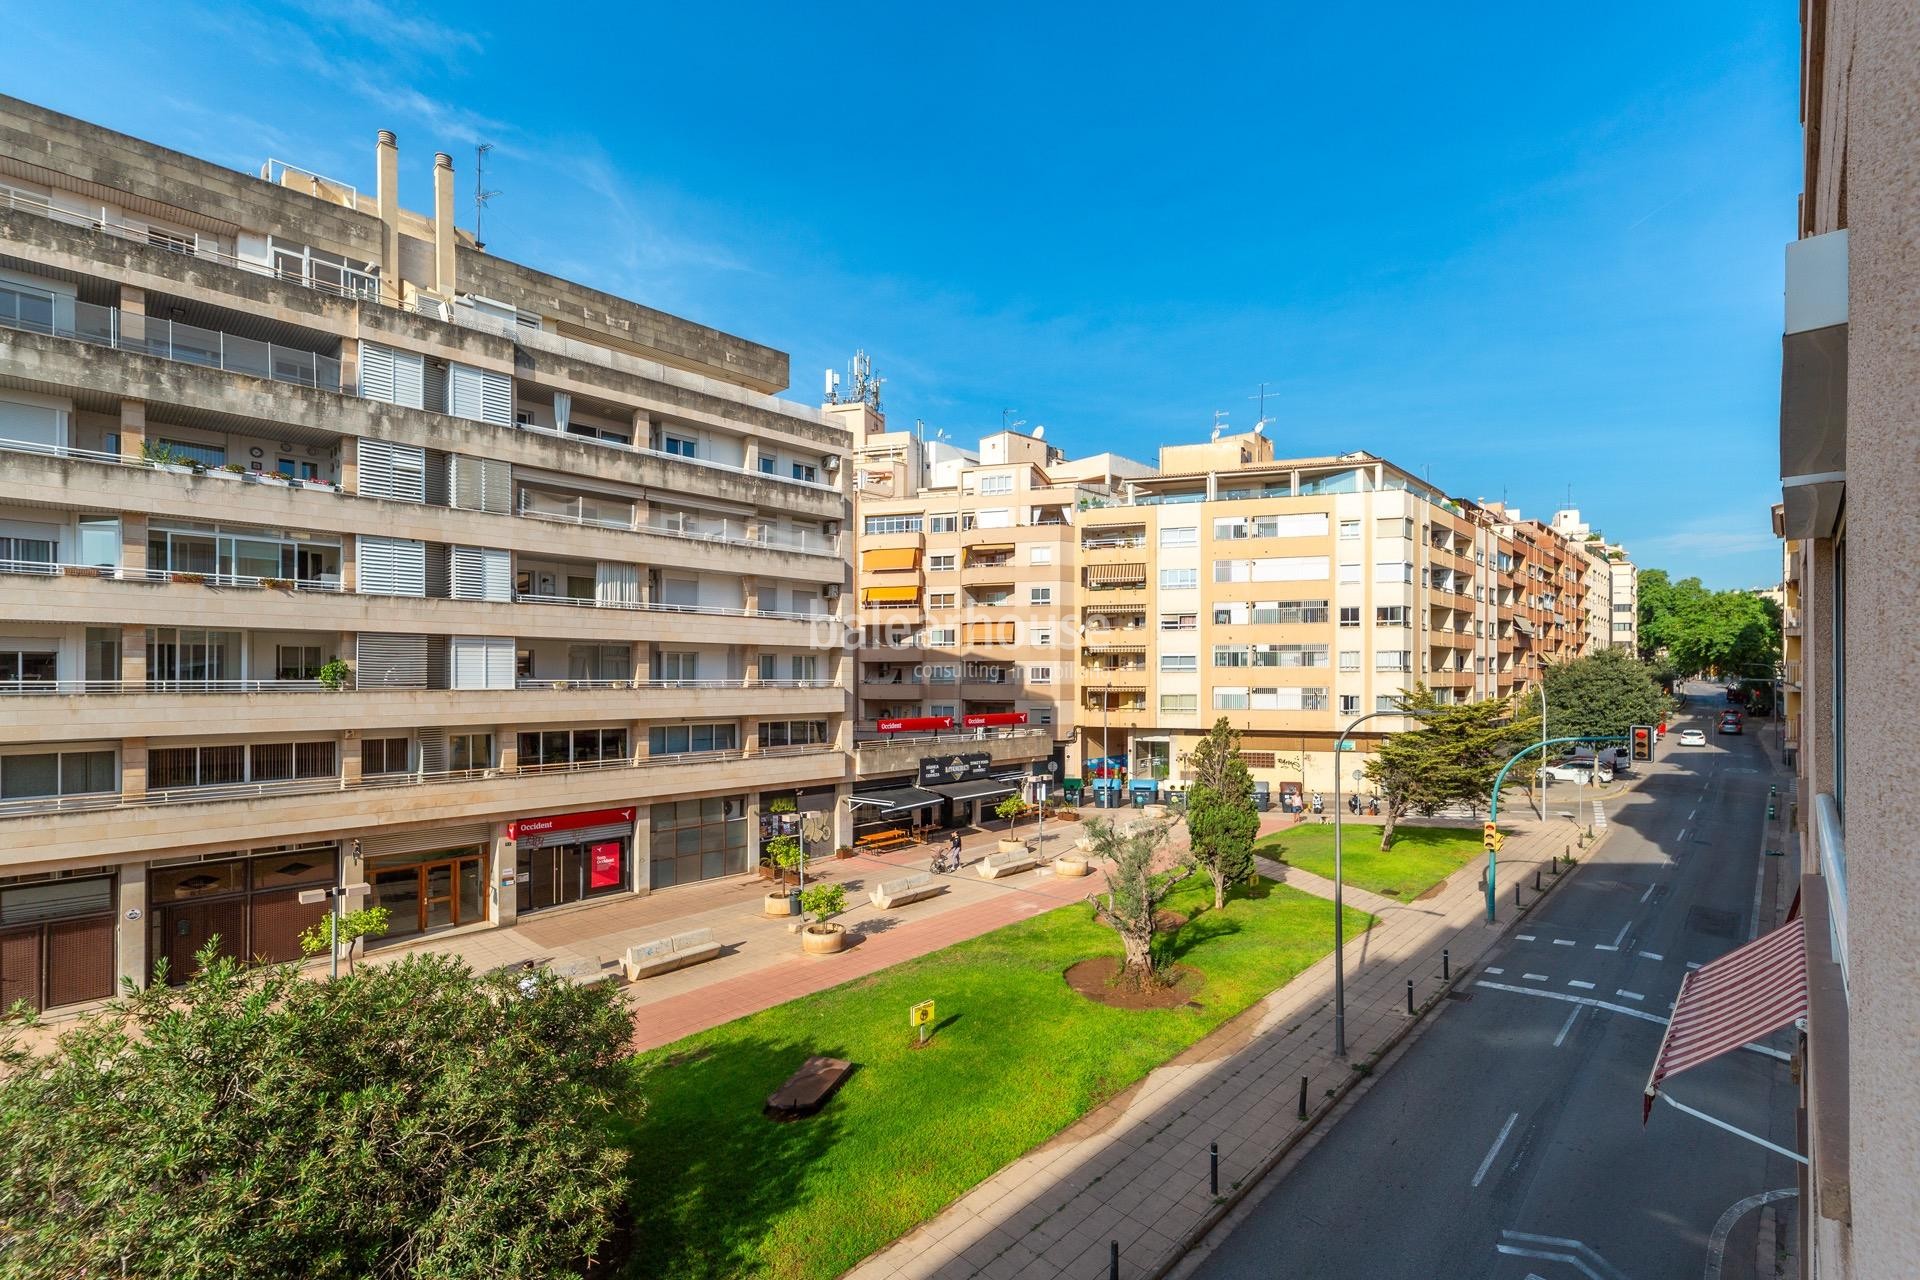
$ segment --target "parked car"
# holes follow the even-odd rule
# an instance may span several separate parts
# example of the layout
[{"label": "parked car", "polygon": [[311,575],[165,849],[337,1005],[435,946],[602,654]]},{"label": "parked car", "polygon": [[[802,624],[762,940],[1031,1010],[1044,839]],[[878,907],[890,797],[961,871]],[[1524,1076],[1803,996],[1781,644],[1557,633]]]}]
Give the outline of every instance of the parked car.
[{"label": "parked car", "polygon": [[1682,731],[1679,740],[1681,746],[1703,746],[1707,743],[1704,732],[1699,729],[1690,728]]},{"label": "parked car", "polygon": [[[1563,761],[1548,765],[1544,771],[1549,780],[1585,784],[1593,781],[1595,772],[1592,761]],[[1604,775],[1603,780],[1611,780],[1611,771],[1603,771]]]},{"label": "parked car", "polygon": [[1738,712],[1725,712],[1720,718],[1718,724],[1718,733],[1723,734],[1739,735],[1743,734],[1743,718]]}]

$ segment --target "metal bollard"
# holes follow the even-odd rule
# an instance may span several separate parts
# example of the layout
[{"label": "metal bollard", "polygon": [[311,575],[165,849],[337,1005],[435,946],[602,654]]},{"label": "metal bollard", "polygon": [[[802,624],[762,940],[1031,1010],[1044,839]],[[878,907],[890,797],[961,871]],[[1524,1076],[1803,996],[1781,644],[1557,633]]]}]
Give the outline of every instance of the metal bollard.
[{"label": "metal bollard", "polygon": [[1413,980],[1408,979],[1406,983],[1406,991],[1407,1011],[1410,1016],[1415,1012],[1414,1005],[1414,985]]},{"label": "metal bollard", "polygon": [[1521,886],[1516,883],[1514,891],[1515,895],[1515,903],[1517,910],[1521,905]]},{"label": "metal bollard", "polygon": [[1309,1081],[1308,1076],[1303,1075],[1300,1080],[1298,1118],[1302,1120],[1306,1119],[1308,1113],[1307,1108],[1307,1093]]},{"label": "metal bollard", "polygon": [[1443,953],[1442,957],[1443,965],[1442,976],[1444,982],[1450,980],[1450,953],[1449,949],[1443,948]]},{"label": "metal bollard", "polygon": [[1217,1141],[1210,1143],[1210,1193],[1216,1197],[1219,1193],[1219,1154]]},{"label": "metal bollard", "polygon": [[1117,1240],[1110,1240],[1110,1251],[1109,1280],[1119,1280],[1119,1246]]},{"label": "metal bollard", "polygon": [[1541,882],[1539,870],[1536,868],[1534,879],[1534,885],[1536,892],[1541,892]]}]

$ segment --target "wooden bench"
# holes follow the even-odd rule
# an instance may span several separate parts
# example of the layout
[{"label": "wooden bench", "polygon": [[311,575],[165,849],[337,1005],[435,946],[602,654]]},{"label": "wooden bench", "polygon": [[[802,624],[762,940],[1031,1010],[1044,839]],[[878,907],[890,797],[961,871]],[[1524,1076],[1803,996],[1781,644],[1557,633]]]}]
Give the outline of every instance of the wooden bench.
[{"label": "wooden bench", "polygon": [[860,849],[878,852],[885,852],[917,843],[907,831],[898,828],[888,830],[869,833],[856,839],[855,846]]},{"label": "wooden bench", "polygon": [[713,929],[705,928],[658,939],[629,948],[625,954],[623,965],[628,981],[635,981],[673,971],[716,958],[722,953],[722,947],[715,939]]},{"label": "wooden bench", "polygon": [[988,855],[976,865],[980,876],[990,880],[1033,868],[1038,865],[1038,858],[1032,850],[1024,849],[1020,851],[996,852]]},{"label": "wooden bench", "polygon": [[870,892],[870,900],[876,908],[887,909],[928,898],[944,891],[945,887],[931,872],[923,872],[879,882]]}]

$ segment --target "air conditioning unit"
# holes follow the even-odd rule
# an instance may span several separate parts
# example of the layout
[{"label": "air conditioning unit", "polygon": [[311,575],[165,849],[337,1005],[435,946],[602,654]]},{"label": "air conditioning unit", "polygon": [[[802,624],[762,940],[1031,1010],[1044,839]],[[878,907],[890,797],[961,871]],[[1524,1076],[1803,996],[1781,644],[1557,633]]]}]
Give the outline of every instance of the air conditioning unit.
[{"label": "air conditioning unit", "polygon": [[828,520],[823,523],[822,530],[824,536],[830,538],[837,538],[840,531],[840,522],[836,520]]},{"label": "air conditioning unit", "polygon": [[838,599],[841,593],[841,586],[833,584],[826,584],[823,588],[823,595],[826,600],[834,600]]}]

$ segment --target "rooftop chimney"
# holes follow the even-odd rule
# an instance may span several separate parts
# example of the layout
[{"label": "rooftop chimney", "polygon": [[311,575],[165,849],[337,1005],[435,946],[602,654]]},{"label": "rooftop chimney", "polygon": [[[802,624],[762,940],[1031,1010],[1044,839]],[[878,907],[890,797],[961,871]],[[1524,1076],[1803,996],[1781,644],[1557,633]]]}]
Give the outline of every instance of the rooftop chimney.
[{"label": "rooftop chimney", "polygon": [[380,130],[377,137],[376,158],[377,188],[377,214],[383,225],[380,264],[382,280],[390,302],[399,303],[401,284],[399,249],[398,155],[396,134],[389,130]]},{"label": "rooftop chimney", "polygon": [[446,153],[437,153],[435,157],[434,180],[435,209],[434,213],[435,273],[436,290],[443,299],[450,301],[454,298],[456,267],[454,213],[455,201],[455,178],[451,156]]}]

